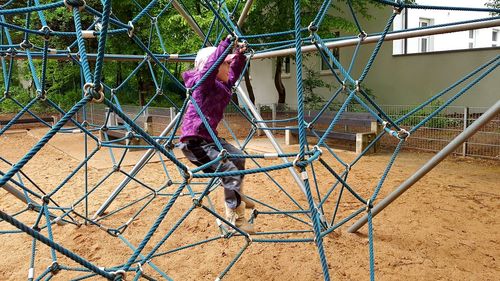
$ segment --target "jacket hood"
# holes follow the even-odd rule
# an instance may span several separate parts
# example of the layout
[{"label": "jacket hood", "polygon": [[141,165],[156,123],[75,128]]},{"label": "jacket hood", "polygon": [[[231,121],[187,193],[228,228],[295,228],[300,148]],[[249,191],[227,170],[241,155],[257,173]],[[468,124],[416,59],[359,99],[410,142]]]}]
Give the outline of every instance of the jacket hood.
[{"label": "jacket hood", "polygon": [[197,80],[199,80],[197,76],[198,75],[197,71],[193,70],[187,70],[189,71],[185,71],[182,75],[184,81],[184,85],[188,88],[190,88],[194,86]]}]

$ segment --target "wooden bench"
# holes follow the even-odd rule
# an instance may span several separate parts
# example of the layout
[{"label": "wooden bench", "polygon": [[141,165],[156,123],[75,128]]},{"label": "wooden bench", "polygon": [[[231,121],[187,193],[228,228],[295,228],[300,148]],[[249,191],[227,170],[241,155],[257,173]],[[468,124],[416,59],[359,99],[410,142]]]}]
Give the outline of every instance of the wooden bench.
[{"label": "wooden bench", "polygon": [[[344,112],[332,131],[328,134],[327,138],[350,142],[355,142],[356,146],[356,153],[359,154],[370,144],[381,131],[382,127],[370,113],[358,112]],[[320,118],[315,123],[313,127],[315,134],[311,130],[307,130],[307,136],[317,136],[322,137],[326,130],[333,120],[337,112],[324,112]],[[298,144],[298,129],[289,129],[285,131],[285,143],[289,145]],[[306,111],[303,119],[307,122],[312,122],[318,113],[318,111]],[[375,144],[367,153],[374,153],[379,149],[379,145]]]},{"label": "wooden bench", "polygon": [[[42,120],[47,123],[51,125],[53,125],[56,121],[54,117],[39,117],[39,119],[33,118],[23,118],[16,120],[16,121],[13,126],[18,127],[22,126],[23,127],[33,127],[34,124],[42,126],[44,124],[39,120]],[[0,128],[8,124],[11,120],[0,120]]]}]

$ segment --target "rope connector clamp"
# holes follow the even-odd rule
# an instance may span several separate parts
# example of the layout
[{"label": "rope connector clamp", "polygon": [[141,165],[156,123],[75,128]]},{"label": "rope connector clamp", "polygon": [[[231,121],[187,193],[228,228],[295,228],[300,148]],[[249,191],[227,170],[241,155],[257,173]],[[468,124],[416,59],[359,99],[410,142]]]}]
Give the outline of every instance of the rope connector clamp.
[{"label": "rope connector clamp", "polygon": [[119,234],[121,234],[120,231],[119,231],[115,229],[108,229],[110,228],[106,229],[106,232],[110,235],[114,237],[118,237]]},{"label": "rope connector clamp", "polygon": [[19,45],[22,50],[31,49],[33,46],[33,44],[27,40],[23,40]]},{"label": "rope connector clamp", "polygon": [[48,268],[48,269],[51,273],[52,275],[56,275],[60,272],[60,268],[61,269],[59,264],[57,263],[59,262],[54,261]]},{"label": "rope connector clamp", "polygon": [[192,89],[190,88],[186,88],[186,97],[189,98],[192,94]]},{"label": "rope connector clamp", "polygon": [[410,132],[406,131],[408,130],[402,129],[397,132],[397,134],[399,139],[401,139],[405,140],[410,136]]},{"label": "rope connector clamp", "polygon": [[358,38],[362,41],[364,41],[367,37],[368,36],[366,32],[365,31],[361,31],[359,35],[358,34]]},{"label": "rope connector clamp", "polygon": [[44,204],[48,204],[50,201],[50,196],[46,195],[44,195],[41,199]]},{"label": "rope connector clamp", "polygon": [[135,28],[132,21],[129,21],[128,24],[129,28],[130,27],[127,31],[128,36],[131,38],[134,36],[134,30]]},{"label": "rope connector clamp", "polygon": [[403,7],[401,6],[394,6],[393,9],[393,13],[398,15],[401,14],[401,13],[403,9]]},{"label": "rope connector clamp", "polygon": [[175,147],[175,146],[172,140],[170,140],[166,142],[164,146],[165,148],[169,150],[173,150]]},{"label": "rope connector clamp", "polygon": [[256,52],[253,48],[250,48],[248,49],[249,53],[249,57],[252,58],[254,57],[252,56],[254,56]]},{"label": "rope connector clamp", "polygon": [[189,170],[188,170],[184,172],[184,177],[187,183],[190,183],[193,177],[193,173]]},{"label": "rope connector clamp", "polygon": [[87,3],[83,0],[64,0],[64,4],[70,12],[72,9],[73,8],[78,8],[80,12],[81,11],[83,10],[86,4]]},{"label": "rope connector clamp", "polygon": [[368,199],[366,205],[366,211],[369,212],[373,207],[373,203],[372,205],[371,199]]},{"label": "rope connector clamp", "polygon": [[313,150],[315,150],[319,152],[319,156],[318,159],[320,159],[323,153],[323,152],[319,145],[315,145],[313,148]]},{"label": "rope connector clamp", "polygon": [[355,83],[355,88],[356,92],[360,92],[361,91],[360,84],[359,80],[356,80]]},{"label": "rope connector clamp", "polygon": [[39,31],[44,33],[43,36],[44,36],[44,40],[47,41],[49,40],[52,32],[53,32],[50,27],[45,25],[45,26],[42,27]]},{"label": "rope connector clamp", "polygon": [[222,162],[225,162],[223,163],[227,162],[228,159],[227,158],[228,153],[226,149],[222,149],[217,157],[221,157]]},{"label": "rope connector clamp", "polygon": [[127,139],[132,139],[136,136],[135,135],[132,131],[128,131],[125,136]]},{"label": "rope connector clamp", "polygon": [[298,157],[300,156],[298,154],[294,160],[293,160],[292,164],[294,168],[298,171],[300,171],[300,166],[298,166],[298,162],[302,160]]},{"label": "rope connector clamp", "polygon": [[139,261],[137,264],[137,272],[139,272],[141,273],[142,276],[144,272],[144,268],[143,270],[141,263]]},{"label": "rope connector clamp", "polygon": [[92,95],[93,99],[92,98],[92,102],[99,103],[101,103],[104,99],[103,85],[101,84],[98,91],[95,90],[95,86],[94,83],[86,83],[83,88],[86,95]]},{"label": "rope connector clamp", "polygon": [[113,271],[114,279],[115,280],[126,280],[126,272],[123,270],[119,270],[114,272]]},{"label": "rope connector clamp", "polygon": [[36,91],[38,99],[41,101],[46,101],[47,97],[46,96],[47,93],[46,90],[40,91],[42,90],[38,90]]},{"label": "rope connector clamp", "polygon": [[202,201],[198,199],[195,198],[191,201],[193,201],[193,205],[198,208],[202,207]]},{"label": "rope connector clamp", "polygon": [[316,33],[318,30],[318,26],[314,24],[316,23],[312,22],[311,22],[308,27],[308,31],[312,33]]},{"label": "rope connector clamp", "polygon": [[27,205],[27,209],[31,211],[35,210],[35,205],[31,202],[30,201]]}]

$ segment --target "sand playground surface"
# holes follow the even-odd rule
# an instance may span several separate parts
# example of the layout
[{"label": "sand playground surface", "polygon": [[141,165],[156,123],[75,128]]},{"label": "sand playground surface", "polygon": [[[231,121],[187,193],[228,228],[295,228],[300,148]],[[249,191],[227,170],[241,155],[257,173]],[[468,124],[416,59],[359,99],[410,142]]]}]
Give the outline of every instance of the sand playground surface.
[{"label": "sand playground surface", "polygon": [[[499,280],[500,270],[500,161],[452,157],[445,160],[374,219],[375,280]],[[175,280],[215,280],[245,244],[244,237],[221,238],[214,216],[197,207],[158,250],[164,254],[169,250],[214,237],[220,237],[209,243],[152,258],[152,263]],[[324,280],[317,251],[314,243],[274,243],[252,242],[223,280]],[[57,134],[22,170],[42,191],[51,192],[84,160],[83,136],[76,134]],[[53,225],[54,241],[98,266],[106,267],[125,264],[133,252],[120,238],[111,235],[91,224],[75,225]],[[347,228],[355,221],[350,221],[324,238],[324,243],[331,280],[369,280],[368,231],[366,225],[356,234],[347,233]],[[145,204],[146,200],[99,220],[104,226],[118,227],[130,221],[122,237],[136,247],[142,240],[178,185],[173,184],[150,202],[138,216],[133,217]],[[64,208],[74,206],[76,213],[85,214],[87,205],[90,218],[124,177],[119,171],[112,174],[84,200],[80,200],[85,192],[85,175],[82,169],[51,198]],[[23,233],[0,235],[0,280],[26,280],[30,266],[33,238]],[[350,172],[348,183],[367,199],[379,180],[391,156],[391,150],[364,157]],[[251,197],[283,210],[290,210],[294,208],[284,193],[263,173],[245,176],[245,190]],[[413,152],[402,152],[396,161],[378,197],[378,202],[410,176],[430,158],[433,154]],[[46,132],[42,129],[13,132],[0,136],[0,156],[13,164],[20,160]],[[167,181],[165,168],[174,182],[181,179],[173,164],[167,161],[165,167],[156,156],[136,177],[148,186],[158,188]],[[193,204],[191,196],[180,196],[142,253],[148,253]],[[282,215],[259,215],[254,222],[259,232],[308,229],[303,223]],[[88,163],[88,185],[90,190],[114,168],[108,149],[101,149]],[[110,212],[151,193],[150,189],[132,181],[110,206]],[[271,178],[279,183],[302,205],[307,206],[307,200],[295,183],[287,170],[270,172]],[[0,192],[0,210],[11,215],[23,209],[27,206],[2,188]],[[35,277],[40,275],[52,262],[50,248],[38,242],[35,262]],[[345,217],[362,206],[347,192],[339,206],[339,217]],[[319,179],[319,191],[324,194],[336,180],[325,168],[319,168],[314,171]],[[120,166],[123,171],[129,171],[143,154],[143,149],[128,152]],[[223,214],[222,189],[218,188],[209,195],[218,213]],[[84,276],[86,273],[62,270],[50,280],[68,280]],[[283,238],[292,239],[312,238],[312,233],[258,236],[263,239]],[[15,217],[30,227],[37,219],[37,212],[29,211]],[[270,145],[258,139],[248,147],[257,154],[270,149]],[[150,265],[143,265],[144,273],[156,280],[164,280]],[[57,253],[58,262],[68,267],[81,267],[61,254]],[[322,157],[337,172],[342,168],[330,155]],[[324,207],[330,215],[334,210],[336,198],[335,193]],[[355,158],[354,152],[338,150],[338,155],[349,161]],[[16,230],[12,225],[0,221],[0,230]],[[280,164],[280,160],[258,161],[265,166]],[[119,163],[122,150],[116,149],[115,159]],[[9,170],[9,166],[2,162],[0,169],[4,173]],[[193,185],[193,190],[201,191],[206,185]],[[267,207],[257,204],[258,211],[270,211]],[[193,167],[176,151],[181,162]],[[247,161],[247,168],[257,167],[252,161]],[[72,218],[81,223],[83,219],[74,214]],[[295,146],[283,148],[290,151],[298,150]],[[133,280],[134,273],[128,273],[127,280]],[[100,276],[86,280],[103,280]],[[28,187],[35,188],[32,184],[25,182]],[[40,233],[47,235],[46,227]],[[201,203],[209,206],[208,200]]]}]

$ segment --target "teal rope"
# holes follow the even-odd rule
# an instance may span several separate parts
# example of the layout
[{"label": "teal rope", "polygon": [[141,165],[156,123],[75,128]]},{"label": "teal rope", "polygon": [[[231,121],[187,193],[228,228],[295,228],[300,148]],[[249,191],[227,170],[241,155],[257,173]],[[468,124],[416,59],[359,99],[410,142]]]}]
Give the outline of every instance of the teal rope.
[{"label": "teal rope", "polygon": [[113,279],[114,275],[101,269],[63,247],[44,236],[25,225],[21,222],[10,216],[4,212],[0,210],[0,218],[24,232],[30,235],[39,241],[71,259],[72,260],[83,266],[104,277],[108,279]]},{"label": "teal rope", "polygon": [[2,186],[13,177],[16,173],[20,171],[29,160],[51,139],[70,118],[93,97],[87,96],[81,100],[59,120],[45,136],[41,138],[39,142],[17,163],[0,179],[0,186]]}]

